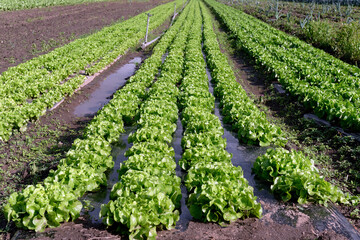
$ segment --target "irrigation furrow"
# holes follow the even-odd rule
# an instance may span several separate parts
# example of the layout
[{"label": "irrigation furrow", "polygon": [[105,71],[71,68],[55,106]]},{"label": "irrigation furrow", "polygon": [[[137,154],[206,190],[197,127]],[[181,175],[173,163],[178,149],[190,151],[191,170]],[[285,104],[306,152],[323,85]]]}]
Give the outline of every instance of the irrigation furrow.
[{"label": "irrigation furrow", "polygon": [[226,146],[226,139],[221,138],[224,132],[219,119],[212,113],[214,108],[214,98],[209,91],[208,81],[201,47],[202,37],[201,24],[202,26],[202,19],[198,2],[196,10],[196,19],[186,48],[184,77],[180,87],[182,91],[180,97],[180,105],[182,109],[182,121],[185,129],[182,141],[182,146],[184,149],[184,154],[179,162],[181,167],[188,172],[185,183],[190,195],[187,203],[191,214],[196,219],[207,222],[217,222],[221,224],[252,216],[260,217],[262,210],[260,204],[256,202],[256,198],[253,194],[253,188],[249,186],[247,180],[243,177],[243,173],[240,167],[234,167],[231,163],[231,155],[225,150]]},{"label": "irrigation furrow", "polygon": [[172,229],[179,219],[179,213],[181,194],[181,180],[176,174],[175,150],[169,145],[173,140],[172,136],[176,130],[178,117],[177,98],[179,91],[176,85],[180,80],[183,69],[183,54],[190,28],[194,18],[192,3],[184,10],[190,13],[184,24],[182,29],[177,35],[161,68],[161,75],[148,91],[146,99],[140,109],[140,117],[137,123],[138,130],[129,136],[129,141],[135,143],[125,154],[129,157],[119,169],[119,182],[114,185],[110,196],[111,200],[107,204],[102,206],[101,215],[105,224],[119,228],[123,227],[128,230],[131,238],[142,238],[155,239],[157,234],[155,229],[160,228]]}]

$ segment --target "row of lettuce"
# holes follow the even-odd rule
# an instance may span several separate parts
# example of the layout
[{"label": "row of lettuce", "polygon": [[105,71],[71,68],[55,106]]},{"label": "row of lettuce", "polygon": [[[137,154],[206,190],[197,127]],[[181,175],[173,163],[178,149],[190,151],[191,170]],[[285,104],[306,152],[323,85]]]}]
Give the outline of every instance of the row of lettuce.
[{"label": "row of lettuce", "polygon": [[[283,148],[278,148],[274,149],[269,149],[266,154],[258,157],[253,167],[253,171],[257,177],[271,184],[271,189],[275,195],[284,201],[294,200],[302,204],[309,201],[327,205],[328,201],[344,203],[345,204],[359,204],[359,198],[355,196],[349,196],[325,180],[319,173],[312,160],[307,157],[301,152],[293,151],[289,151]],[[260,135],[256,142],[260,145],[264,145],[262,138],[269,139],[273,139],[272,143],[279,146],[283,146],[288,141],[281,135],[281,130],[277,127],[267,123],[265,126],[266,119],[263,112],[259,113],[255,105],[247,98],[246,94],[237,82],[233,72],[227,61],[226,56],[221,53],[213,28],[209,14],[205,8],[204,13],[204,50],[206,53],[208,66],[211,70],[211,74],[215,85],[215,94],[220,100],[224,117],[235,129],[239,131],[238,137],[240,141],[254,143],[254,139],[255,135]],[[218,4],[210,0],[205,1],[211,6]],[[251,112],[247,108],[256,110]],[[243,134],[243,132],[248,133],[248,130],[250,134]],[[260,137],[266,133],[265,137]],[[254,137],[248,137],[252,134]]]},{"label": "row of lettuce", "polygon": [[[146,99],[140,109],[140,117],[137,123],[137,131],[129,135],[129,141],[134,145],[124,154],[129,157],[121,166],[119,173],[119,182],[113,186],[111,193],[111,199],[108,204],[102,205],[100,215],[106,225],[129,228],[130,239],[156,239],[156,229],[162,228],[171,229],[179,219],[179,212],[181,196],[181,180],[175,173],[176,166],[174,149],[170,145],[172,141],[172,137],[177,127],[176,122],[178,118],[177,96],[179,95],[179,90],[176,85],[181,79],[183,70],[183,56],[187,38],[194,19],[193,9],[194,1],[185,9],[187,16],[186,20],[171,46],[167,57],[161,68],[161,74],[149,90]],[[185,17],[185,12],[180,17]]]},{"label": "row of lettuce", "polygon": [[249,15],[213,0],[205,0],[235,37],[238,46],[243,49],[264,69],[272,73],[286,89],[292,94],[298,97],[301,102],[307,107],[314,110],[319,117],[324,117],[331,121],[339,122],[342,127],[360,131],[360,69],[354,66],[348,64],[320,50],[309,45],[295,37],[288,35]]},{"label": "row of lettuce", "polygon": [[[21,131],[26,130],[29,121],[34,120],[45,114],[47,109],[52,107],[56,103],[62,100],[65,96],[73,94],[74,90],[80,86],[87,77],[78,73],[86,68],[86,74],[92,74],[100,70],[113,61],[120,55],[124,54],[129,48],[137,45],[142,37],[144,37],[147,23],[145,14],[140,14],[128,20],[105,28],[98,32],[87,37],[78,39],[62,47],[56,49],[49,53],[30,60],[15,67],[10,68],[0,75],[0,140],[7,141],[15,128]],[[153,16],[150,23],[150,31],[161,25],[174,12],[174,3],[172,2],[157,7],[149,11]]]},{"label": "row of lettuce", "polygon": [[135,75],[130,78],[128,82],[121,90],[114,94],[113,99],[99,111],[97,115],[86,128],[84,132],[83,138],[75,140],[71,149],[67,154],[65,158],[60,161],[57,170],[50,172],[48,177],[44,180],[43,184],[30,185],[20,192],[11,194],[8,200],[8,204],[4,208],[4,213],[9,222],[11,219],[18,227],[25,228],[37,231],[41,231],[48,227],[55,227],[60,225],[60,223],[76,219],[80,214],[82,207],[82,203],[78,200],[86,192],[90,192],[98,190],[103,186],[107,184],[106,171],[113,167],[114,163],[111,156],[111,143],[118,141],[120,135],[124,130],[124,123],[132,123],[137,119],[139,106],[146,95],[146,90],[152,83],[162,62],[162,57],[173,40],[183,22],[182,14],[171,28],[161,39],[159,43],[154,47],[152,56],[145,60]]},{"label": "row of lettuce", "polygon": [[181,92],[179,102],[182,111],[181,116],[184,129],[182,144],[184,152],[179,164],[187,173],[185,180],[185,184],[190,195],[187,202],[191,215],[196,219],[208,222],[216,222],[222,224],[234,221],[240,218],[244,218],[252,216],[261,217],[262,211],[261,205],[256,200],[252,188],[244,177],[241,168],[233,166],[231,162],[232,155],[226,151],[226,139],[223,138],[224,130],[218,117],[213,113],[215,105],[215,98],[209,91],[209,83],[206,72],[206,66],[202,52],[202,34],[201,27],[203,23],[199,7],[196,13],[195,21],[186,47],[184,76],[180,88]]}]

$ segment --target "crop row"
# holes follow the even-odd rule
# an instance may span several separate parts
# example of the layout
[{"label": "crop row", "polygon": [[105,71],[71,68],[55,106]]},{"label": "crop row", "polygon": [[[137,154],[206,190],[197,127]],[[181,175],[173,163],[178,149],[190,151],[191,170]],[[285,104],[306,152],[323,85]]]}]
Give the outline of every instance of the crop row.
[{"label": "crop row", "polygon": [[249,186],[247,180],[243,177],[243,173],[240,167],[236,167],[231,164],[231,159],[232,155],[225,150],[226,146],[226,139],[222,138],[224,131],[221,125],[220,119],[213,114],[215,100],[213,96],[209,91],[209,85],[205,69],[206,65],[203,57],[201,45],[202,39],[202,19],[199,6],[196,9],[196,20],[193,26],[186,48],[184,77],[180,87],[181,92],[180,97],[180,105],[182,109],[182,122],[185,130],[183,134],[182,145],[184,152],[179,164],[183,169],[189,171],[184,182],[190,194],[187,202],[190,212],[194,218],[204,221],[222,223],[234,221],[239,218],[245,218],[249,216],[253,216],[260,217],[262,212],[261,205],[256,202],[256,198],[253,194],[253,188]]},{"label": "crop row", "polygon": [[345,63],[338,59],[320,50],[315,48],[296,38],[286,34],[253,17],[217,2],[212,0],[205,0],[219,16],[230,31],[235,35],[238,46],[248,52],[261,67],[271,72],[290,93],[298,97],[307,107],[312,108],[319,117],[325,117],[330,121],[334,120],[340,122],[341,126],[356,130],[360,130],[360,69]]},{"label": "crop row", "polygon": [[212,23],[209,14],[205,8],[204,21],[204,50],[207,56],[207,63],[211,71],[211,75],[213,80],[216,85],[214,92],[215,96],[220,99],[220,107],[222,107],[222,113],[225,117],[224,122],[232,124],[234,130],[238,133],[238,137],[240,141],[249,144],[258,144],[261,146],[266,146],[272,143],[281,146],[285,145],[286,143],[280,128],[272,124],[267,121],[265,113],[259,110],[252,100],[248,97],[246,92],[236,80],[236,78],[232,70],[227,61],[227,57],[221,53],[215,34],[212,29]]},{"label": "crop row", "polygon": [[[328,201],[337,202],[348,204],[358,204],[360,200],[356,197],[352,197],[344,193],[336,187],[332,185],[319,175],[319,171],[315,166],[313,161],[307,157],[300,151],[289,151],[283,148],[278,148],[274,149],[269,149],[266,154],[258,157],[255,162],[253,167],[253,171],[259,179],[263,180],[271,184],[271,189],[275,195],[284,201],[294,200],[302,204],[308,202],[315,202],[326,205]],[[233,89],[242,89],[236,86],[237,84],[226,83],[226,81],[234,81],[234,74],[232,70],[228,65],[227,58],[221,52],[214,33],[210,16],[207,8],[203,8],[204,18],[204,48],[207,55],[207,61],[211,69],[211,73],[215,81],[216,86],[215,93],[218,89],[224,89],[220,86],[225,83]],[[242,125],[242,131],[253,131],[253,129],[247,125]],[[223,111],[225,118],[229,116],[226,110],[226,104],[222,103]],[[238,112],[237,118],[247,117],[247,113]],[[224,97],[219,94],[220,101],[223,101]],[[238,137],[240,141],[243,136],[239,133]],[[227,95],[231,95],[232,90],[228,90]],[[239,125],[235,122],[230,123],[234,126]],[[225,75],[227,78],[220,78]],[[259,131],[264,132],[261,128]],[[256,122],[255,118],[252,122]]]},{"label": "crop row", "polygon": [[356,205],[360,203],[360,199],[358,197],[345,194],[337,187],[328,182],[320,175],[318,170],[315,166],[313,160],[307,157],[300,151],[289,151],[283,148],[278,148],[274,149],[270,149],[263,155],[258,157],[255,162],[253,167],[253,171],[259,179],[260,179],[271,184],[271,189],[275,195],[284,201],[294,200],[302,204],[309,202],[314,202],[326,205],[328,201],[346,204],[352,204]]},{"label": "crop row", "polygon": [[[140,117],[137,123],[138,127],[137,131],[129,135],[129,142],[135,144],[124,154],[129,157],[121,166],[119,173],[119,182],[113,186],[109,203],[102,205],[100,214],[105,224],[109,226],[125,227],[130,231],[130,239],[138,239],[143,238],[156,239],[156,228],[162,228],[171,229],[179,219],[179,213],[181,194],[180,184],[182,180],[174,174],[176,166],[174,149],[168,145],[172,142],[172,136],[176,129],[176,122],[178,118],[177,96],[180,92],[176,85],[181,80],[183,65],[183,57],[186,40],[194,18],[192,2],[185,10],[188,14],[186,20],[171,46],[167,57],[161,68],[161,75],[148,91],[147,97],[140,109]],[[185,17],[185,12],[180,17]]]},{"label": "crop row", "polygon": [[[146,28],[146,14],[140,14],[124,22],[107,27],[96,33],[84,38],[76,40],[47,54],[37,57],[15,67],[10,68],[0,76],[0,140],[6,141],[11,136],[13,129],[26,130],[28,121],[36,119],[45,113],[47,109],[51,107],[65,96],[73,93],[75,89],[83,83],[85,76],[77,74],[85,68],[88,74],[95,73],[110,63],[120,55],[124,54],[130,47],[135,46],[144,35]],[[173,3],[168,3],[155,8],[149,11],[154,16],[151,21],[150,30],[154,29],[159,26],[170,16],[173,11]]]},{"label": "crop row", "polygon": [[61,160],[56,171],[50,171],[49,176],[45,179],[43,184],[39,184],[35,186],[31,185],[20,192],[11,194],[8,200],[8,204],[4,208],[6,218],[15,222],[17,226],[37,231],[41,231],[46,227],[56,227],[62,222],[76,219],[79,215],[82,208],[82,203],[77,199],[87,192],[94,191],[107,184],[107,180],[105,171],[113,167],[113,163],[111,155],[111,143],[118,141],[120,134],[124,131],[123,127],[124,123],[132,123],[138,114],[138,107],[144,97],[146,92],[146,88],[150,86],[162,62],[162,58],[181,26],[184,18],[183,19],[182,14],[172,27],[161,39],[158,44],[154,47],[152,56],[145,61],[135,75],[130,78],[128,83],[119,91],[115,94],[112,100],[103,108],[86,128],[82,139],[75,140],[71,150],[67,153],[66,158]]}]

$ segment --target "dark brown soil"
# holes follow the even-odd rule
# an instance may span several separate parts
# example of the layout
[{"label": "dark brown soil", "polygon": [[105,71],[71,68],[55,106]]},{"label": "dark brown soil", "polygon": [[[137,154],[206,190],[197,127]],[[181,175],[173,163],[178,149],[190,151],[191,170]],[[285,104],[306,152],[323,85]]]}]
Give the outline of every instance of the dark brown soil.
[{"label": "dark brown soil", "polygon": [[[207,239],[222,240],[238,239],[269,240],[280,240],[317,239],[323,239],[342,240],[346,239],[341,235],[337,234],[333,231],[325,231],[320,234],[315,234],[312,230],[310,226],[307,226],[296,228],[290,226],[277,224],[266,225],[255,219],[249,219],[242,221],[238,221],[225,228],[213,223],[190,222],[187,230],[183,232],[178,230],[162,231],[158,233],[157,239],[161,240],[165,240],[169,239],[174,240],[185,240],[189,239],[194,240],[203,240]],[[119,239],[127,239],[127,236],[120,236],[103,229],[97,228],[87,224],[82,218],[73,223],[65,223],[60,228],[54,229],[47,229],[44,233],[35,235],[31,239],[45,240],[56,239],[71,239],[75,240],[80,239],[108,239],[112,240]],[[17,239],[30,239],[31,234],[27,234],[19,230]]]},{"label": "dark brown soil", "polygon": [[225,228],[213,223],[208,223],[190,222],[188,229],[184,232],[180,232],[175,230],[160,233],[159,239],[168,239],[179,240],[192,239],[196,240],[211,239],[221,240],[238,239],[271,240],[298,239],[315,239],[321,236],[328,236],[324,239],[347,239],[340,235],[339,235],[332,231],[315,234],[310,224],[295,228],[287,225],[283,225],[275,223],[271,224],[265,224],[257,219],[247,219],[243,221],[238,221]]},{"label": "dark brown soil", "polygon": [[[282,204],[266,204],[262,201],[262,205],[267,213],[260,219],[251,218],[244,220],[239,220],[225,227],[219,225],[214,223],[205,223],[194,221],[190,221],[186,229],[182,230],[177,229],[158,231],[158,235],[157,239],[162,240],[185,240],[189,239],[193,240],[214,239],[219,240],[242,239],[246,239],[256,240],[261,239],[265,240],[312,239],[321,239],[344,240],[348,238],[327,228],[321,232],[314,228],[310,217],[289,206],[279,206]],[[86,216],[82,216],[74,222],[64,223],[60,227],[52,229],[47,229],[42,233],[36,233],[22,230],[18,230],[14,235],[14,239],[18,240],[23,239],[37,239],[41,240],[56,239],[126,239],[129,237],[107,230],[102,224],[92,224]],[[288,217],[295,220],[292,226],[288,224],[284,224],[278,223],[274,216],[276,215],[278,210],[283,212]]]},{"label": "dark brown soil", "polygon": [[[242,52],[235,49],[232,53],[228,52],[229,48],[232,48],[231,43],[227,43],[227,46],[223,45],[223,41],[218,41],[220,45],[220,49],[222,53],[226,55],[230,58],[229,61],[236,76],[237,81],[239,82],[247,93],[255,95],[257,98],[264,95],[266,88],[266,76],[255,68],[254,64],[251,63],[252,59]],[[216,28],[216,30],[214,26],[214,30],[220,32],[223,36],[227,32],[222,28]]]},{"label": "dark brown soil", "polygon": [[264,95],[266,90],[266,76],[260,72],[251,64],[251,59],[244,53],[239,51],[235,53],[237,54],[232,55],[232,61],[234,65],[235,73],[237,80],[242,86],[247,93],[253,94],[257,97],[260,97]]},{"label": "dark brown soil", "polygon": [[92,33],[114,22],[129,18],[163,3],[168,0],[151,0],[144,2],[110,2],[90,3],[77,5],[52,7],[17,11],[7,12],[1,12],[0,17],[0,73],[8,69],[8,67],[15,66],[32,58],[68,43],[74,39],[84,35]]}]

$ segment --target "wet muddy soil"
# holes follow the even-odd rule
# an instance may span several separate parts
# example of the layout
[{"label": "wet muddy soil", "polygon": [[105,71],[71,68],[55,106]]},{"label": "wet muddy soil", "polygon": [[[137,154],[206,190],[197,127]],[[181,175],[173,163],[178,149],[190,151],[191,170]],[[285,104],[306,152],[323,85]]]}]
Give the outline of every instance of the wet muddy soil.
[{"label": "wet muddy soil", "polygon": [[[222,227],[217,224],[211,223],[190,222],[186,231],[172,230],[158,232],[158,240],[201,240],[214,239],[219,240],[242,239],[280,240],[321,239],[342,240],[347,239],[342,236],[337,234],[333,231],[325,231],[320,234],[314,233],[310,226],[306,225],[295,228],[290,226],[273,223],[266,225],[259,220],[255,219],[248,219],[246,220],[240,220],[226,227]],[[81,217],[74,223],[65,223],[60,228],[54,229],[47,229],[44,233],[38,234],[28,233],[21,231],[17,232],[13,239],[36,239],[40,240],[61,239],[69,239],[74,240],[81,239],[88,240],[92,239],[103,240],[127,239],[127,236],[121,236],[107,230],[102,227],[91,225],[85,218]]]},{"label": "wet muddy soil", "polygon": [[133,75],[137,67],[141,62],[141,57],[135,57],[127,63],[121,67],[117,69],[112,73],[106,77],[104,79],[100,84],[98,88],[92,93],[88,100],[80,104],[76,107],[74,111],[74,115],[78,117],[92,116],[96,112],[103,106],[109,102],[110,98],[116,89],[120,88],[120,87],[125,85],[127,79]]},{"label": "wet muddy soil", "polygon": [[0,12],[0,73],[6,70],[11,66],[15,66],[39,55],[44,54],[57,47],[64,45],[77,38],[84,35],[90,34],[102,28],[115,22],[124,20],[168,1],[166,0],[150,0],[139,2],[133,1],[132,3],[125,1],[90,3],[75,5],[51,7],[35,9],[4,12]]}]

